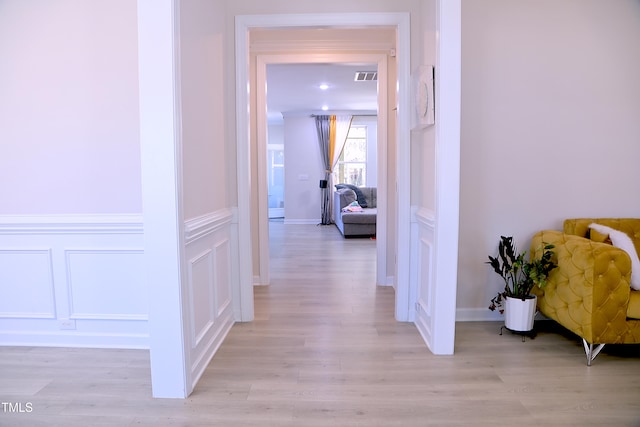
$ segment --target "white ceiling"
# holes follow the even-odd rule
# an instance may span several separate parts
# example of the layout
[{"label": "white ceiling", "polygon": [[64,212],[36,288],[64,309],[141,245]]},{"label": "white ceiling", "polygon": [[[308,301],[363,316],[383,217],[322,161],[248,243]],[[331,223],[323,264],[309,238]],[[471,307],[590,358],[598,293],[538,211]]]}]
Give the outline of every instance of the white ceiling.
[{"label": "white ceiling", "polygon": [[[360,113],[377,111],[377,81],[354,81],[355,73],[359,71],[376,71],[376,64],[267,64],[267,107],[269,120],[272,122],[282,118],[282,114],[291,113],[323,113],[322,106],[326,105],[329,109],[326,113],[351,111]],[[329,86],[326,91],[319,88],[323,82]]]}]

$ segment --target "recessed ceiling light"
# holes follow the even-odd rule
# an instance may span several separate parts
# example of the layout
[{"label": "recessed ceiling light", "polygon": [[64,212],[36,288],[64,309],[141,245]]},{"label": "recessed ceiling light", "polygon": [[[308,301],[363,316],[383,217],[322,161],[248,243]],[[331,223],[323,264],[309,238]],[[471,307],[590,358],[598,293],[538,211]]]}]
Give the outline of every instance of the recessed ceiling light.
[{"label": "recessed ceiling light", "polygon": [[322,84],[318,87],[322,90],[327,90],[329,88],[328,84],[324,84],[324,83]]},{"label": "recessed ceiling light", "polygon": [[327,105],[323,105],[322,108],[323,111],[327,111],[328,110],[328,106]]}]

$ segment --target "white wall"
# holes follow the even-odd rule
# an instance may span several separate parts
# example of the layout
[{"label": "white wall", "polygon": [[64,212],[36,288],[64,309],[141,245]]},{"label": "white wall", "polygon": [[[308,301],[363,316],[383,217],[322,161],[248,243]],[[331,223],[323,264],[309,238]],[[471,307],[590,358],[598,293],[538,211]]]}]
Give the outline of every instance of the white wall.
[{"label": "white wall", "polygon": [[314,118],[308,114],[284,115],[285,178],[285,223],[294,224],[316,224],[320,222],[321,191],[319,187],[319,180],[324,179],[324,167],[321,160]]},{"label": "white wall", "polygon": [[[320,197],[319,180],[324,178],[324,171],[317,140],[317,133],[314,119],[307,113],[290,113],[284,115],[285,166],[285,222],[292,224],[316,224],[320,222]],[[367,126],[368,149],[367,156],[367,186],[377,186],[377,117],[358,116],[353,119],[352,125],[362,125]]]},{"label": "white wall", "polygon": [[529,1],[486,0],[482,2],[464,0],[462,12],[462,116],[461,201],[458,303],[459,313],[468,319],[488,316],[487,303],[500,287],[499,278],[484,265],[487,255],[495,252],[500,234],[513,235],[522,250],[528,249],[531,236],[539,229],[560,228],[564,218],[597,216],[636,217],[640,212],[640,200],[637,196],[637,184],[640,180],[640,119],[640,80],[637,76],[640,68],[640,3],[636,0],[601,1],[597,0]]},{"label": "white wall", "polygon": [[135,347],[148,347],[148,291],[143,268],[143,237],[139,132],[136,3],[124,0],[87,2],[80,0],[32,1],[6,0],[0,3],[0,119],[0,289],[0,344]]},{"label": "white wall", "polygon": [[[181,251],[184,255],[181,292],[183,332],[188,384],[187,395],[195,385],[234,322],[231,285],[238,267],[237,218],[235,206],[235,188],[228,186],[236,172],[235,150],[231,149],[235,142],[228,137],[235,112],[225,109],[226,100],[224,63],[226,22],[219,3],[203,0],[183,0],[179,2],[180,36],[179,58],[181,133],[180,137],[184,239]],[[172,344],[162,342],[159,349],[152,347],[152,355],[163,352],[162,346]],[[172,367],[158,366],[158,372]]]},{"label": "white wall", "polygon": [[180,81],[182,132],[182,159],[185,166],[182,172],[184,189],[183,198],[185,219],[191,219],[229,207],[235,198],[234,189],[227,185],[229,176],[235,175],[235,152],[231,148],[226,136],[231,129],[235,112],[225,108],[225,47],[223,41],[227,23],[224,16],[215,11],[220,7],[207,0],[182,0],[180,4]]},{"label": "white wall", "polygon": [[80,0],[32,1],[4,0],[0,6],[0,57],[4,58],[0,67],[0,152],[0,214],[42,214],[141,213],[140,158],[138,136],[138,92],[136,28],[136,3],[125,0],[85,2]]}]

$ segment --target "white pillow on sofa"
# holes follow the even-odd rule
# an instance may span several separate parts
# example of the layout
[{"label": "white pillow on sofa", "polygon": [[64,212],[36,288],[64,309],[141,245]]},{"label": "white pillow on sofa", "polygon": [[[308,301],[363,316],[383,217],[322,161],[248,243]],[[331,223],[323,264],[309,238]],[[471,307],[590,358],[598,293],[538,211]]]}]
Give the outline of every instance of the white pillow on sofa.
[{"label": "white pillow on sofa", "polygon": [[602,234],[609,236],[613,245],[614,246],[623,250],[628,254],[631,260],[631,274],[630,287],[635,290],[640,290],[640,260],[632,240],[626,233],[622,232],[600,224],[592,223],[588,227]]}]

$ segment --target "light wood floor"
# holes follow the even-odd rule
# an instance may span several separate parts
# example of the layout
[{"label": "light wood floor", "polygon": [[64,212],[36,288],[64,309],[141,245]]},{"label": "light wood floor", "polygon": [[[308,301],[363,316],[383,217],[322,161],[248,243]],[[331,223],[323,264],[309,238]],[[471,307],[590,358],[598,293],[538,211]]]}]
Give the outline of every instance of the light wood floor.
[{"label": "light wood floor", "polygon": [[255,288],[256,321],[235,325],[191,396],[185,400],[151,399],[149,357],[147,351],[119,350],[34,348],[0,348],[0,402],[32,403],[33,412],[17,414],[0,413],[0,426],[404,426],[640,426],[640,355],[639,346],[609,346],[590,367],[586,366],[580,342],[544,321],[538,324],[539,334],[533,341],[509,334],[499,336],[499,322],[458,323],[455,356],[434,356],[427,350],[413,325],[393,321],[393,289],[375,287],[375,242],[368,239],[343,239],[334,227],[272,224],[272,286]]}]

